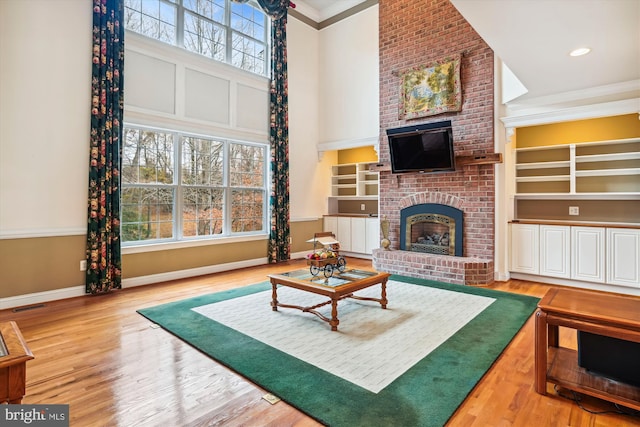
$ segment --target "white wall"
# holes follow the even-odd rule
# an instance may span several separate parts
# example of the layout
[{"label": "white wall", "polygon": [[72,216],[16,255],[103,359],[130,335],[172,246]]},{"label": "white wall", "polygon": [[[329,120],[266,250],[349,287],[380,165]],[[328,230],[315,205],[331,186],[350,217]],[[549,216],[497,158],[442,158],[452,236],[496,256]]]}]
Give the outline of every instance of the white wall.
[{"label": "white wall", "polygon": [[317,147],[320,129],[323,125],[320,121],[318,99],[322,90],[320,85],[319,72],[320,65],[319,48],[320,41],[318,31],[290,16],[287,25],[287,41],[289,104],[290,176],[290,185],[291,219],[299,219],[317,217],[327,212],[327,198],[330,193],[330,176],[331,164],[337,161],[337,153],[331,153],[319,158]]},{"label": "white wall", "polygon": [[57,235],[86,233],[87,191],[90,119],[92,0],[0,0],[0,237],[26,237],[40,235]]},{"label": "white wall", "polygon": [[379,67],[378,26],[379,6],[375,5],[325,28],[320,31],[320,72],[319,77],[322,90],[319,97],[320,109],[320,140],[322,144],[334,142],[345,142],[350,145],[354,141],[368,141],[368,146],[377,143],[379,132]]}]

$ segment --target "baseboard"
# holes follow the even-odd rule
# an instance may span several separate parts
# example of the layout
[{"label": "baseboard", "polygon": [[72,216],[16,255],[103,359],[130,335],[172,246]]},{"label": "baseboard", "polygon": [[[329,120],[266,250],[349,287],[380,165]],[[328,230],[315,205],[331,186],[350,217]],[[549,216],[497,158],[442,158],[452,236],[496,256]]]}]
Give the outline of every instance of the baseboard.
[{"label": "baseboard", "polygon": [[259,258],[261,259],[246,260],[235,262],[208,266],[190,269],[174,271],[163,273],[126,279],[122,280],[122,288],[128,288],[175,280],[180,279],[205,275],[226,271],[267,264],[267,258]]},{"label": "baseboard", "polygon": [[85,289],[84,285],[72,287],[21,295],[3,298],[0,298],[0,310],[18,307],[27,307],[32,305],[44,303],[57,300],[71,298],[86,295]]},{"label": "baseboard", "polygon": [[494,280],[499,282],[503,282],[508,281],[511,277],[509,272],[504,272],[494,271]]},{"label": "baseboard", "polygon": [[602,291],[629,295],[640,296],[640,288],[636,288],[621,286],[611,285],[603,283],[599,283],[582,281],[533,275],[522,273],[511,272],[511,278],[514,279],[524,280],[542,283],[552,284],[590,290]]},{"label": "baseboard", "polygon": [[[209,266],[138,277],[123,279],[122,284],[122,288],[127,288],[198,276],[236,269],[266,264],[268,262],[267,258],[256,259]],[[87,295],[84,284],[67,288],[63,288],[54,290],[21,295],[3,298],[0,298],[0,310],[9,309],[19,307],[27,307],[32,305],[41,304],[53,301]],[[292,255],[292,260],[293,258],[298,255]]]}]

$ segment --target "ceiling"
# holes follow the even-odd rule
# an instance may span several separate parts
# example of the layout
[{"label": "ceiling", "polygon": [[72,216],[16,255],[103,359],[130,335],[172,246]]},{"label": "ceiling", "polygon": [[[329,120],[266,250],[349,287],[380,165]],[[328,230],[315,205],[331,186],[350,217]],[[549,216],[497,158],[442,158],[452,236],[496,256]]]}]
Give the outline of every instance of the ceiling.
[{"label": "ceiling", "polygon": [[[620,91],[640,92],[640,0],[520,0],[516,1],[498,0],[450,0],[451,2],[512,72],[526,89],[517,101],[525,101],[533,98],[548,97],[567,92],[578,93],[582,91],[594,92],[594,88],[604,87]],[[300,13],[320,22],[365,1],[361,0],[294,0]],[[580,57],[569,57],[570,50],[586,46],[593,50],[587,55]]]}]

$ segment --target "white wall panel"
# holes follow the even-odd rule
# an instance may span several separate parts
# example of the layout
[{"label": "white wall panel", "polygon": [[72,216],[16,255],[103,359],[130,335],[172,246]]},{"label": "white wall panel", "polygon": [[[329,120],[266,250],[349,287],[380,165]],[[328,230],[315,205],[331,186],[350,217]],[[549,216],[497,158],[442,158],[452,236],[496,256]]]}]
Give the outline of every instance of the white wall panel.
[{"label": "white wall panel", "polygon": [[249,129],[264,132],[268,132],[269,126],[269,94],[266,90],[259,89],[241,84],[237,84],[236,118],[236,125],[241,128]]},{"label": "white wall panel", "polygon": [[125,105],[165,113],[175,113],[176,87],[176,65],[172,63],[134,51],[126,49],[125,54]]},{"label": "white wall panel", "polygon": [[193,118],[228,125],[230,121],[230,81],[225,79],[190,69],[186,67],[185,72],[185,103],[185,116],[189,118]]}]

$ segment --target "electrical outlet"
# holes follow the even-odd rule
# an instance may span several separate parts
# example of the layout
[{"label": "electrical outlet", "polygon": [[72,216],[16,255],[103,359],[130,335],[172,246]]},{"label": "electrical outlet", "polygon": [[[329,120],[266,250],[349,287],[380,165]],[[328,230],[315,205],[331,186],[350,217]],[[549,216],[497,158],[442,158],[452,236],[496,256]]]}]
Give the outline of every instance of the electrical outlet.
[{"label": "electrical outlet", "polygon": [[569,215],[575,215],[575,216],[579,215],[579,207],[577,206],[570,206],[569,209]]},{"label": "electrical outlet", "polygon": [[361,211],[364,211],[366,208],[364,203],[363,202],[360,206]]},{"label": "electrical outlet", "polygon": [[87,261],[85,260],[81,260],[80,263],[80,271],[86,271],[87,267]]}]

